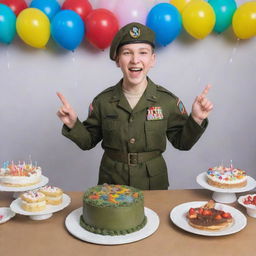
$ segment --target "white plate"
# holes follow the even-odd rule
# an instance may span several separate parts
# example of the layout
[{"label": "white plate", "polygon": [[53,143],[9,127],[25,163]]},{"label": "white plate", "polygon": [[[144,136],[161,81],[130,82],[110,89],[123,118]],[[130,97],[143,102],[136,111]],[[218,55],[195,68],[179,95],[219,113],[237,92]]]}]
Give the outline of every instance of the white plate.
[{"label": "white plate", "polygon": [[43,186],[47,184],[49,181],[48,177],[42,175],[41,180],[40,182],[33,185],[28,186],[18,187],[5,186],[0,184],[0,191],[11,192],[21,192],[35,189]]},{"label": "white plate", "polygon": [[170,212],[170,217],[174,224],[184,230],[195,234],[207,236],[220,236],[229,235],[238,232],[243,229],[246,225],[247,224],[247,220],[245,216],[238,210],[233,207],[227,205],[216,203],[215,207],[216,209],[225,211],[231,213],[232,216],[234,220],[234,223],[229,227],[225,229],[217,231],[209,231],[197,229],[189,225],[186,215],[190,208],[194,208],[204,206],[207,202],[205,201],[197,201],[193,202],[189,202],[181,204],[172,209],[171,214]]},{"label": "white plate", "polygon": [[197,183],[200,185],[204,188],[212,191],[226,193],[236,193],[245,192],[254,189],[256,186],[256,182],[252,177],[248,176],[247,177],[247,184],[245,187],[239,188],[231,188],[227,189],[219,188],[209,185],[207,181],[207,176],[205,172],[199,174],[196,179]]},{"label": "white plate", "polygon": [[103,235],[92,233],[88,231],[81,227],[79,223],[80,221],[80,217],[82,214],[82,207],[71,212],[67,217],[65,221],[66,227],[71,234],[80,239],[87,242],[98,244],[107,245],[111,245],[124,244],[134,242],[145,238],[149,236],[154,233],[157,229],[160,221],[158,215],[154,211],[150,209],[145,207],[145,214],[147,218],[147,224],[140,230],[129,234],[123,235],[112,236],[108,235]]},{"label": "white plate", "polygon": [[11,210],[19,214],[29,216],[38,215],[44,215],[56,212],[61,210],[68,206],[70,204],[71,200],[69,196],[65,194],[63,194],[63,200],[61,204],[59,205],[46,205],[46,209],[42,211],[36,212],[32,212],[26,211],[21,208],[21,200],[22,199],[18,198],[12,202],[10,206]]},{"label": "white plate", "polygon": [[10,219],[15,216],[15,213],[12,211],[11,210],[9,207],[0,207],[0,217],[2,214],[3,218],[0,219],[0,224],[6,222]]}]

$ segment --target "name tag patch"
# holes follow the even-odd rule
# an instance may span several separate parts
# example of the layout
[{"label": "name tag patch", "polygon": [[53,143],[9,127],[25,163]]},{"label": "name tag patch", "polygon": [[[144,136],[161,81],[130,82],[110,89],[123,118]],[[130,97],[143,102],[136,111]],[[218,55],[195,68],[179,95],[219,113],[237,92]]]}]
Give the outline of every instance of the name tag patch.
[{"label": "name tag patch", "polygon": [[162,109],[159,105],[159,107],[150,107],[147,111],[147,120],[162,120],[163,118],[163,114]]}]

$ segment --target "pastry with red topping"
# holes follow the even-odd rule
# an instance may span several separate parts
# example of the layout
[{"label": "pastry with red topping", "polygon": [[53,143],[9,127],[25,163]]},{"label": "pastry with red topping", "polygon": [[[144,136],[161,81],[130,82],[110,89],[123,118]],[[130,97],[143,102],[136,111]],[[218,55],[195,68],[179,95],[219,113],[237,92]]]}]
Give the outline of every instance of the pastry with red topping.
[{"label": "pastry with red topping", "polygon": [[228,212],[227,212],[220,210],[215,209],[215,203],[212,199],[209,202],[201,207],[195,208],[190,208],[187,214],[187,217],[190,225],[195,228],[203,230],[214,231],[221,230],[226,228],[232,225],[233,221],[233,219],[232,215]]}]

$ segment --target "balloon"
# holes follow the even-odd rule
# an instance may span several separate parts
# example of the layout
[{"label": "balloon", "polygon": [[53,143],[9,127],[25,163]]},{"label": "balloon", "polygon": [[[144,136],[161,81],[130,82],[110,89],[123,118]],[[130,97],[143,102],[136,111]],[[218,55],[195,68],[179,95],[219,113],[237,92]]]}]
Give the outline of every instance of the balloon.
[{"label": "balloon", "polygon": [[87,0],[67,0],[63,3],[62,8],[64,10],[72,10],[79,14],[83,21],[84,21],[88,14],[92,11],[92,7],[89,1]]},{"label": "balloon", "polygon": [[17,18],[16,26],[17,32],[21,39],[27,44],[33,47],[38,48],[44,48],[48,41],[50,37],[50,23],[48,17],[41,11],[35,8],[27,8],[21,12]]},{"label": "balloon", "polygon": [[233,30],[236,36],[241,39],[248,39],[256,35],[256,3],[255,1],[253,2],[248,2],[242,5],[238,8],[234,14],[232,21]]},{"label": "balloon", "polygon": [[33,0],[30,5],[31,8],[36,8],[40,10],[46,14],[50,21],[60,9],[60,7],[59,3],[55,0]]},{"label": "balloon", "polygon": [[102,50],[108,47],[111,43],[113,39],[119,28],[118,21],[114,14],[108,10],[106,9],[100,8],[92,11],[91,12],[87,17],[85,21],[88,41],[95,47]]},{"label": "balloon", "polygon": [[209,0],[208,2],[212,7],[214,10],[216,17],[216,22],[213,30],[216,32],[220,33],[227,29],[230,25],[232,22],[232,18],[234,13],[237,8],[237,6],[235,0]]},{"label": "balloon", "polygon": [[181,14],[182,12],[186,6],[186,5],[192,1],[195,1],[193,0],[170,0],[170,4],[174,5],[179,11]]},{"label": "balloon", "polygon": [[15,13],[17,17],[18,15],[22,10],[27,8],[28,6],[24,0],[0,0],[0,3],[4,4],[10,7],[14,13]]},{"label": "balloon", "polygon": [[58,12],[54,18],[53,19],[51,25],[51,31],[53,39],[61,46],[66,49],[72,51],[78,47],[82,41],[85,33],[84,25],[83,21],[79,15],[75,12],[71,10],[63,10],[59,12]]},{"label": "balloon", "polygon": [[116,3],[118,0],[99,0],[98,3],[98,8],[102,8],[107,9],[113,12],[115,7]]},{"label": "balloon", "polygon": [[152,29],[155,32],[156,36],[156,43],[160,45],[165,46],[170,43],[178,36],[180,32],[182,27],[182,23],[181,16],[176,7],[168,3],[162,3],[155,5],[150,11],[147,17],[147,20],[146,25]]},{"label": "balloon", "polygon": [[134,22],[138,22],[144,24],[146,23],[147,13],[148,13],[147,8],[145,2],[145,0],[123,0],[121,1],[117,1],[117,3],[113,11],[119,22],[120,27],[122,27],[129,23]]},{"label": "balloon", "polygon": [[16,18],[15,14],[10,7],[6,6],[7,5],[0,4],[0,42],[8,44],[11,43],[15,36],[16,32]]},{"label": "balloon", "polygon": [[215,19],[215,14],[213,9],[207,2],[201,1],[197,0],[199,1],[194,1],[188,4],[185,8],[182,13],[182,18],[184,27],[187,32],[192,36],[197,39],[201,39],[205,38],[208,34],[210,34],[214,27],[216,18]]}]

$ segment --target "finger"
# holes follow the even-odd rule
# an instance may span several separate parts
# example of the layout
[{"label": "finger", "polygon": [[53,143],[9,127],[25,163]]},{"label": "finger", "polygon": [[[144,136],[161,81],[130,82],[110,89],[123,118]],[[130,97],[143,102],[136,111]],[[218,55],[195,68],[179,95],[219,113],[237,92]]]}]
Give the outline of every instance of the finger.
[{"label": "finger", "polygon": [[69,110],[63,106],[63,107],[60,108],[59,111],[61,114],[62,115],[68,115],[69,114]]},{"label": "finger", "polygon": [[208,110],[209,113],[213,108],[213,104],[212,104],[208,107],[207,111]]},{"label": "finger", "polygon": [[68,101],[67,100],[64,96],[65,95],[63,95],[59,92],[56,93],[59,98],[63,104],[64,106],[68,107],[69,105]]},{"label": "finger", "polygon": [[62,106],[60,109],[63,113],[68,114],[70,113],[70,111],[68,107],[66,106]]},{"label": "finger", "polygon": [[62,115],[61,111],[58,111],[56,114],[57,116],[61,118],[62,116],[63,118],[63,113]]},{"label": "finger", "polygon": [[207,95],[209,91],[212,86],[209,84],[204,88],[204,89],[200,95],[202,97],[206,97],[206,95]]},{"label": "finger", "polygon": [[59,117],[63,117],[67,115],[66,113],[65,113],[61,110],[60,109],[57,113],[57,114]]},{"label": "finger", "polygon": [[207,105],[208,100],[206,98],[202,98],[201,102],[200,103],[201,106],[205,107],[206,103]]}]

